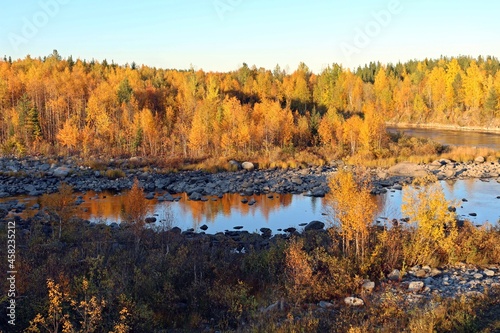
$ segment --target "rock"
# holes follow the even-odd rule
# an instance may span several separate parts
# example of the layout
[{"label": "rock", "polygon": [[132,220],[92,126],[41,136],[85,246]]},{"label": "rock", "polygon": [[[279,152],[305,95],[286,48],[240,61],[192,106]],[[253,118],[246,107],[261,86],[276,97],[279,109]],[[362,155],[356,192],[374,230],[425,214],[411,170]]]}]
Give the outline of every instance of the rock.
[{"label": "rock", "polygon": [[200,226],[200,229],[204,231],[205,231],[209,228],[208,227],[205,223],[204,225]]},{"label": "rock", "polygon": [[493,277],[495,274],[495,272],[494,271],[489,269],[485,269],[483,272],[483,274],[489,277]]},{"label": "rock", "polygon": [[432,277],[428,277],[424,279],[424,282],[426,286],[431,285],[433,285],[435,281]]},{"label": "rock", "polygon": [[367,281],[363,283],[362,287],[363,291],[371,293],[375,287],[375,282],[369,281]]},{"label": "rock", "polygon": [[426,277],[427,273],[424,269],[420,269],[418,270],[414,273],[415,277],[419,278],[423,278]]},{"label": "rock", "polygon": [[392,188],[395,190],[402,190],[403,186],[402,188],[402,185],[398,184],[394,184]]},{"label": "rock", "polygon": [[176,226],[174,227],[169,231],[172,232],[173,234],[177,234],[180,235],[182,231],[179,227]]},{"label": "rock", "polygon": [[156,217],[148,217],[146,218],[145,219],[145,223],[154,223],[158,220],[157,219]]},{"label": "rock", "polygon": [[473,275],[474,279],[481,279],[483,278],[483,274],[479,273],[476,273]]},{"label": "rock", "polygon": [[8,211],[4,209],[0,209],[0,219],[2,219],[8,215]]},{"label": "rock", "polygon": [[410,282],[408,287],[408,291],[415,292],[420,291],[424,286],[424,282],[422,281],[413,281],[411,282]]},{"label": "rock", "polygon": [[442,273],[442,271],[436,268],[433,268],[430,273],[429,272],[430,277],[437,277],[441,275]]},{"label": "rock", "polygon": [[249,162],[243,162],[241,165],[244,170],[251,171],[255,169],[255,167],[253,163]]},{"label": "rock", "polygon": [[483,163],[485,162],[485,158],[482,156],[477,156],[474,160],[475,163]]},{"label": "rock", "polygon": [[328,308],[332,308],[334,305],[331,303],[327,301],[320,301],[318,304],[319,307],[324,309]]},{"label": "rock", "polygon": [[228,163],[230,167],[230,170],[240,170],[242,167],[240,163],[235,160],[230,160]]},{"label": "rock", "polygon": [[174,201],[174,197],[169,193],[165,193],[163,196],[163,200],[165,201],[172,202]]},{"label": "rock", "polygon": [[291,182],[297,185],[302,185],[303,183],[302,179],[298,177],[292,177]]},{"label": "rock", "polygon": [[400,270],[396,269],[395,268],[392,272],[387,275],[387,278],[392,281],[399,281],[401,278],[401,274]]},{"label": "rock", "polygon": [[70,172],[72,170],[66,167],[58,167],[53,171],[53,175],[56,177],[63,178],[67,176]]},{"label": "rock", "polygon": [[268,228],[264,227],[262,228],[260,228],[261,234],[262,232],[262,237],[266,239],[270,238],[272,234],[272,230]]},{"label": "rock", "polygon": [[253,198],[252,198],[248,201],[248,205],[251,206],[255,204],[256,202],[257,201]]},{"label": "rock", "polygon": [[282,231],[289,233],[294,233],[296,230],[297,229],[293,227],[289,227],[285,229]]},{"label": "rock", "polygon": [[456,171],[452,169],[447,169],[445,170],[444,170],[440,173],[446,178],[451,178],[455,177],[456,173]]},{"label": "rock", "polygon": [[362,306],[364,305],[364,301],[362,299],[355,297],[346,297],[344,300],[345,304],[350,306],[354,306],[359,307],[357,306]]},{"label": "rock", "polygon": [[189,200],[196,201],[200,201],[202,198],[202,194],[197,192],[194,192],[189,196]]},{"label": "rock", "polygon": [[243,229],[243,226],[237,226],[233,227],[233,229],[238,230]]},{"label": "rock", "polygon": [[477,215],[477,213],[469,213],[469,216],[476,217]]},{"label": "rock", "polygon": [[153,192],[149,192],[151,193],[147,193],[145,196],[145,197],[147,200],[151,200],[154,199],[155,193]]},{"label": "rock", "polygon": [[321,230],[323,229],[325,225],[323,222],[319,221],[312,221],[306,225],[304,229],[305,231],[316,230]]},{"label": "rock", "polygon": [[424,168],[423,166],[414,163],[406,162],[401,162],[389,168],[387,171],[389,174],[397,176],[414,177],[422,177],[428,175],[428,173]]}]

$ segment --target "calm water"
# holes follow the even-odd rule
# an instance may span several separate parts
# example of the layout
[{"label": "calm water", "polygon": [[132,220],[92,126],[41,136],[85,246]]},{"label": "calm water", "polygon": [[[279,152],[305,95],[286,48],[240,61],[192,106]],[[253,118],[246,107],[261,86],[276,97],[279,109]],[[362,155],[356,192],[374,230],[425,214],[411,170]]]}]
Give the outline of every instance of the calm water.
[{"label": "calm water", "polygon": [[[290,227],[294,227],[301,231],[301,224],[316,220],[328,223],[328,207],[325,199],[307,197],[300,195],[275,195],[271,198],[266,195],[252,196],[256,201],[255,205],[251,206],[240,201],[244,198],[237,194],[225,195],[222,199],[209,197],[208,202],[189,201],[183,193],[179,202],[159,202],[155,199],[149,201],[150,216],[156,216],[158,221],[154,226],[159,228],[177,226],[184,230],[193,228],[198,232],[200,226],[206,224],[208,228],[207,233],[215,233],[220,231],[231,230],[236,226],[241,226],[250,232],[257,231],[262,227],[270,228],[273,232]],[[494,224],[500,219],[500,199],[495,198],[500,195],[500,184],[495,181],[486,182],[474,179],[469,180],[458,180],[453,182],[441,181],[447,199],[456,201],[461,204],[456,213],[463,218],[467,218],[477,224],[481,224],[487,221]],[[122,207],[123,195],[115,195],[108,193],[88,193],[83,196],[85,202],[78,207],[78,213],[81,217],[95,222],[110,223],[115,222],[120,223]],[[402,191],[395,190],[374,198],[379,204],[378,220],[383,223],[394,218],[401,218]],[[18,198],[26,203],[28,214],[35,214],[28,208],[37,202],[37,198]],[[469,216],[469,213],[477,213],[475,217]],[[463,197],[468,202],[462,202]]]},{"label": "calm water", "polygon": [[462,146],[469,146],[491,148],[496,150],[500,150],[500,134],[494,133],[483,133],[463,131],[441,130],[416,128],[398,128],[388,127],[387,130],[392,133],[399,132],[403,132],[408,135],[413,136],[427,138],[431,139],[442,144]]}]

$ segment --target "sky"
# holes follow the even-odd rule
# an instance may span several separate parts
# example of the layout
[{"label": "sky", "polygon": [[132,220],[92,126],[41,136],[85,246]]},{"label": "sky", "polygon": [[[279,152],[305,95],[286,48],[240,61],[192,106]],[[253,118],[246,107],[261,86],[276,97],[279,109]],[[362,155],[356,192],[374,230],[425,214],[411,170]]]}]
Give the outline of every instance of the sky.
[{"label": "sky", "polygon": [[46,56],[56,49],[63,58],[107,60],[122,65],[129,63],[165,68],[186,69],[192,67],[209,71],[230,71],[238,69],[242,64],[273,69],[277,64],[290,72],[296,69],[300,62],[304,62],[313,72],[318,73],[329,65],[336,63],[352,69],[375,60],[385,63],[446,56],[500,56],[500,2],[491,0],[468,1],[458,0],[212,0],[145,0],[141,1],[51,0],[24,1],[4,0],[0,12],[0,56],[17,58]]}]

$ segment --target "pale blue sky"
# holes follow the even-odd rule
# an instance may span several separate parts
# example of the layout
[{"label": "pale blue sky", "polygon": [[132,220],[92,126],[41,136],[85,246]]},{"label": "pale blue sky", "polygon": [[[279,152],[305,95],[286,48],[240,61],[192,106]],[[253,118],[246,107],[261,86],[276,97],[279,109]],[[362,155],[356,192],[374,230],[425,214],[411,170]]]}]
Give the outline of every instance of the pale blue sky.
[{"label": "pale blue sky", "polygon": [[135,63],[165,68],[187,69],[191,65],[209,71],[228,71],[237,69],[243,63],[271,69],[277,64],[293,71],[302,60],[316,73],[329,64],[338,63],[349,69],[372,61],[391,62],[459,55],[487,55],[500,56],[500,1],[426,0],[198,0],[151,0],[137,1],[53,0],[25,1],[3,0],[0,15],[0,56],[6,55],[16,59],[25,57],[28,53],[33,57],[49,55],[56,48],[63,57],[114,61],[119,64]]}]

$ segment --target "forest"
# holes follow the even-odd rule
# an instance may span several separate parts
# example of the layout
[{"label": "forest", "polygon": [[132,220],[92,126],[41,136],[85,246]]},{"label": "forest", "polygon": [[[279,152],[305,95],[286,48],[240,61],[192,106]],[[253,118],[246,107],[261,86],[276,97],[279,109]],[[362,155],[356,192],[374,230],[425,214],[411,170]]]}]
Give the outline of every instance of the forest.
[{"label": "forest", "polygon": [[137,156],[193,158],[268,155],[276,149],[325,149],[336,157],[359,154],[375,158],[388,156],[388,150],[385,123],[439,124],[496,128],[500,125],[500,63],[496,57],[459,57],[417,60],[394,64],[371,63],[353,71],[335,63],[314,75],[303,62],[291,73],[277,66],[272,70],[243,65],[235,71],[224,73],[206,72],[192,68],[188,70],[160,69],[134,63],[122,65],[102,61],[74,59],[70,56],[64,60],[55,49],[48,57],[12,60],[6,57],[0,63],[0,150],[3,155],[48,154],[78,154],[84,157],[100,155],[113,156]]}]

